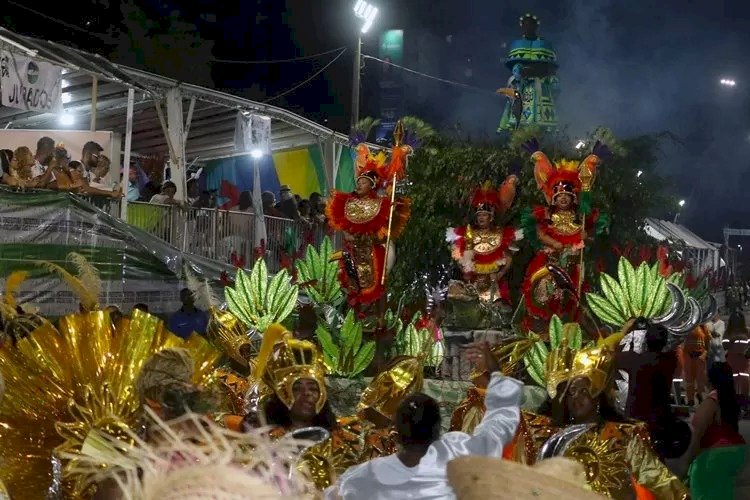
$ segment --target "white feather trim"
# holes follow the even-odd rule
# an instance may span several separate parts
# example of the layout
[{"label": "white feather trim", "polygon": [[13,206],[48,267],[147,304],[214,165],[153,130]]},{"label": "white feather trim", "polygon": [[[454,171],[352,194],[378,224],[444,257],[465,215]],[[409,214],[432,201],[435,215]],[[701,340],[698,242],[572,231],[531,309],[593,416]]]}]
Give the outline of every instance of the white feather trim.
[{"label": "white feather trim", "polygon": [[445,241],[449,243],[453,243],[458,240],[462,238],[462,236],[458,235],[456,232],[455,228],[446,228],[445,239]]},{"label": "white feather trim", "polygon": [[474,251],[470,250],[466,250],[463,255],[459,261],[460,266],[464,272],[473,272],[475,269],[473,259],[474,255]]},{"label": "white feather trim", "polygon": [[515,231],[514,235],[515,241],[519,241],[524,239],[524,233],[522,229],[519,229]]}]

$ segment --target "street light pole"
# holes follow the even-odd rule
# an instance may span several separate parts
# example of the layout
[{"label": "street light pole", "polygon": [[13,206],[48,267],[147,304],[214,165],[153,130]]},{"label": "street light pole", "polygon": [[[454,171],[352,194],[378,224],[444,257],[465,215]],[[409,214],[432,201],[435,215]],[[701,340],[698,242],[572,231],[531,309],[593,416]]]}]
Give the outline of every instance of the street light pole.
[{"label": "street light pole", "polygon": [[359,120],[359,116],[361,68],[361,48],[362,42],[361,33],[358,32],[355,50],[353,71],[352,94],[351,121],[351,131],[354,131]]},{"label": "street light pole", "polygon": [[358,32],[354,58],[352,91],[351,130],[353,132],[359,119],[361,62],[361,56],[362,34],[367,32],[372,25],[378,13],[378,9],[364,0],[357,0],[353,9],[356,18],[362,20],[361,28]]}]

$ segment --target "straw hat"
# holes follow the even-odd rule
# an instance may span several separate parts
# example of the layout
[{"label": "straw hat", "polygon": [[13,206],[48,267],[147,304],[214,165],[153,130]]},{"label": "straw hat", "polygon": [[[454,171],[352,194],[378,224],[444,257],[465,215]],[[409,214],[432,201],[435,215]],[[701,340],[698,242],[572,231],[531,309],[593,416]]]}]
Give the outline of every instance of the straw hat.
[{"label": "straw hat", "polygon": [[542,460],[532,467],[495,457],[465,456],[452,460],[447,467],[448,478],[458,500],[486,500],[511,498],[515,500],[558,500],[572,498],[583,500],[600,500],[605,497],[586,489],[585,471],[582,465],[572,460],[559,457]]}]

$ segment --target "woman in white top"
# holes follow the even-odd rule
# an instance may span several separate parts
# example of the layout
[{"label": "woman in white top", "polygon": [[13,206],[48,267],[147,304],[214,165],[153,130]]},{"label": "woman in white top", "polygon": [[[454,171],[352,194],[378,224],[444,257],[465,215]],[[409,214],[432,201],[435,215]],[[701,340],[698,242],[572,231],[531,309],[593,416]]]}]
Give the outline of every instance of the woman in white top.
[{"label": "woman in white top", "polygon": [[504,446],[512,440],[519,420],[519,408],[522,392],[522,384],[513,378],[505,377],[499,372],[497,362],[486,344],[473,348],[475,358],[479,353],[492,375],[485,397],[486,413],[472,435],[461,432],[450,432],[440,437],[440,407],[435,400],[421,393],[412,394],[403,400],[394,416],[400,451],[390,456],[377,458],[347,470],[326,493],[326,499],[361,500],[399,500],[413,498],[428,500],[439,499],[455,499],[454,494],[448,482],[446,469],[448,462],[457,457],[469,455],[500,456]]}]

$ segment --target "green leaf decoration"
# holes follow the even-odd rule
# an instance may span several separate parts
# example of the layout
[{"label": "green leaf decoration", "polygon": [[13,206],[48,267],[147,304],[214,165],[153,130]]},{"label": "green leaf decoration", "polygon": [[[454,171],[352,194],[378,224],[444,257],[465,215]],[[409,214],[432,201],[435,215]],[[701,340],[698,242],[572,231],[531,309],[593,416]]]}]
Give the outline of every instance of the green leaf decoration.
[{"label": "green leaf decoration", "polygon": [[572,349],[577,350],[581,348],[582,341],[582,337],[583,333],[581,327],[578,323],[568,323],[563,326],[563,336],[567,339],[567,343],[568,347]]},{"label": "green leaf decoration", "polygon": [[336,373],[338,366],[339,350],[332,337],[330,332],[322,324],[317,326],[315,333],[322,350],[325,364],[327,369],[330,373]]},{"label": "green leaf decoration", "polygon": [[563,333],[563,323],[557,315],[553,315],[550,321],[549,326],[549,331],[550,345],[553,350],[558,348],[562,345]]},{"label": "green leaf decoration", "polygon": [[329,372],[333,375],[349,378],[358,377],[369,365],[375,356],[375,343],[371,341],[363,343],[363,325],[355,319],[354,312],[350,309],[342,322],[337,335],[333,335],[327,326],[319,325],[315,332],[324,355],[324,361]]},{"label": "green leaf decoration", "polygon": [[307,247],[304,258],[297,260],[295,264],[297,269],[298,281],[304,283],[312,283],[305,288],[305,292],[315,304],[320,306],[327,304],[336,306],[340,304],[343,299],[343,292],[338,279],[338,263],[330,261],[333,254],[333,248],[330,238],[325,237],[317,250],[312,244]]},{"label": "green leaf decoration", "polygon": [[292,312],[297,302],[299,290],[297,286],[292,284],[291,278],[286,270],[279,271],[269,282],[267,267],[264,260],[258,259],[254,265],[249,277],[241,268],[236,271],[235,287],[225,287],[225,297],[229,310],[239,318],[247,327],[256,331],[261,335],[271,324],[283,322]]},{"label": "green leaf decoration", "polygon": [[652,318],[664,312],[669,303],[669,292],[666,286],[666,281],[673,282],[679,282],[683,277],[674,275],[665,280],[659,273],[658,264],[650,266],[645,263],[640,264],[636,270],[625,257],[621,257],[618,264],[618,280],[606,274],[601,274],[600,281],[601,294],[593,293],[586,293],[586,300],[591,310],[600,320],[619,328],[630,319],[639,317]]}]

